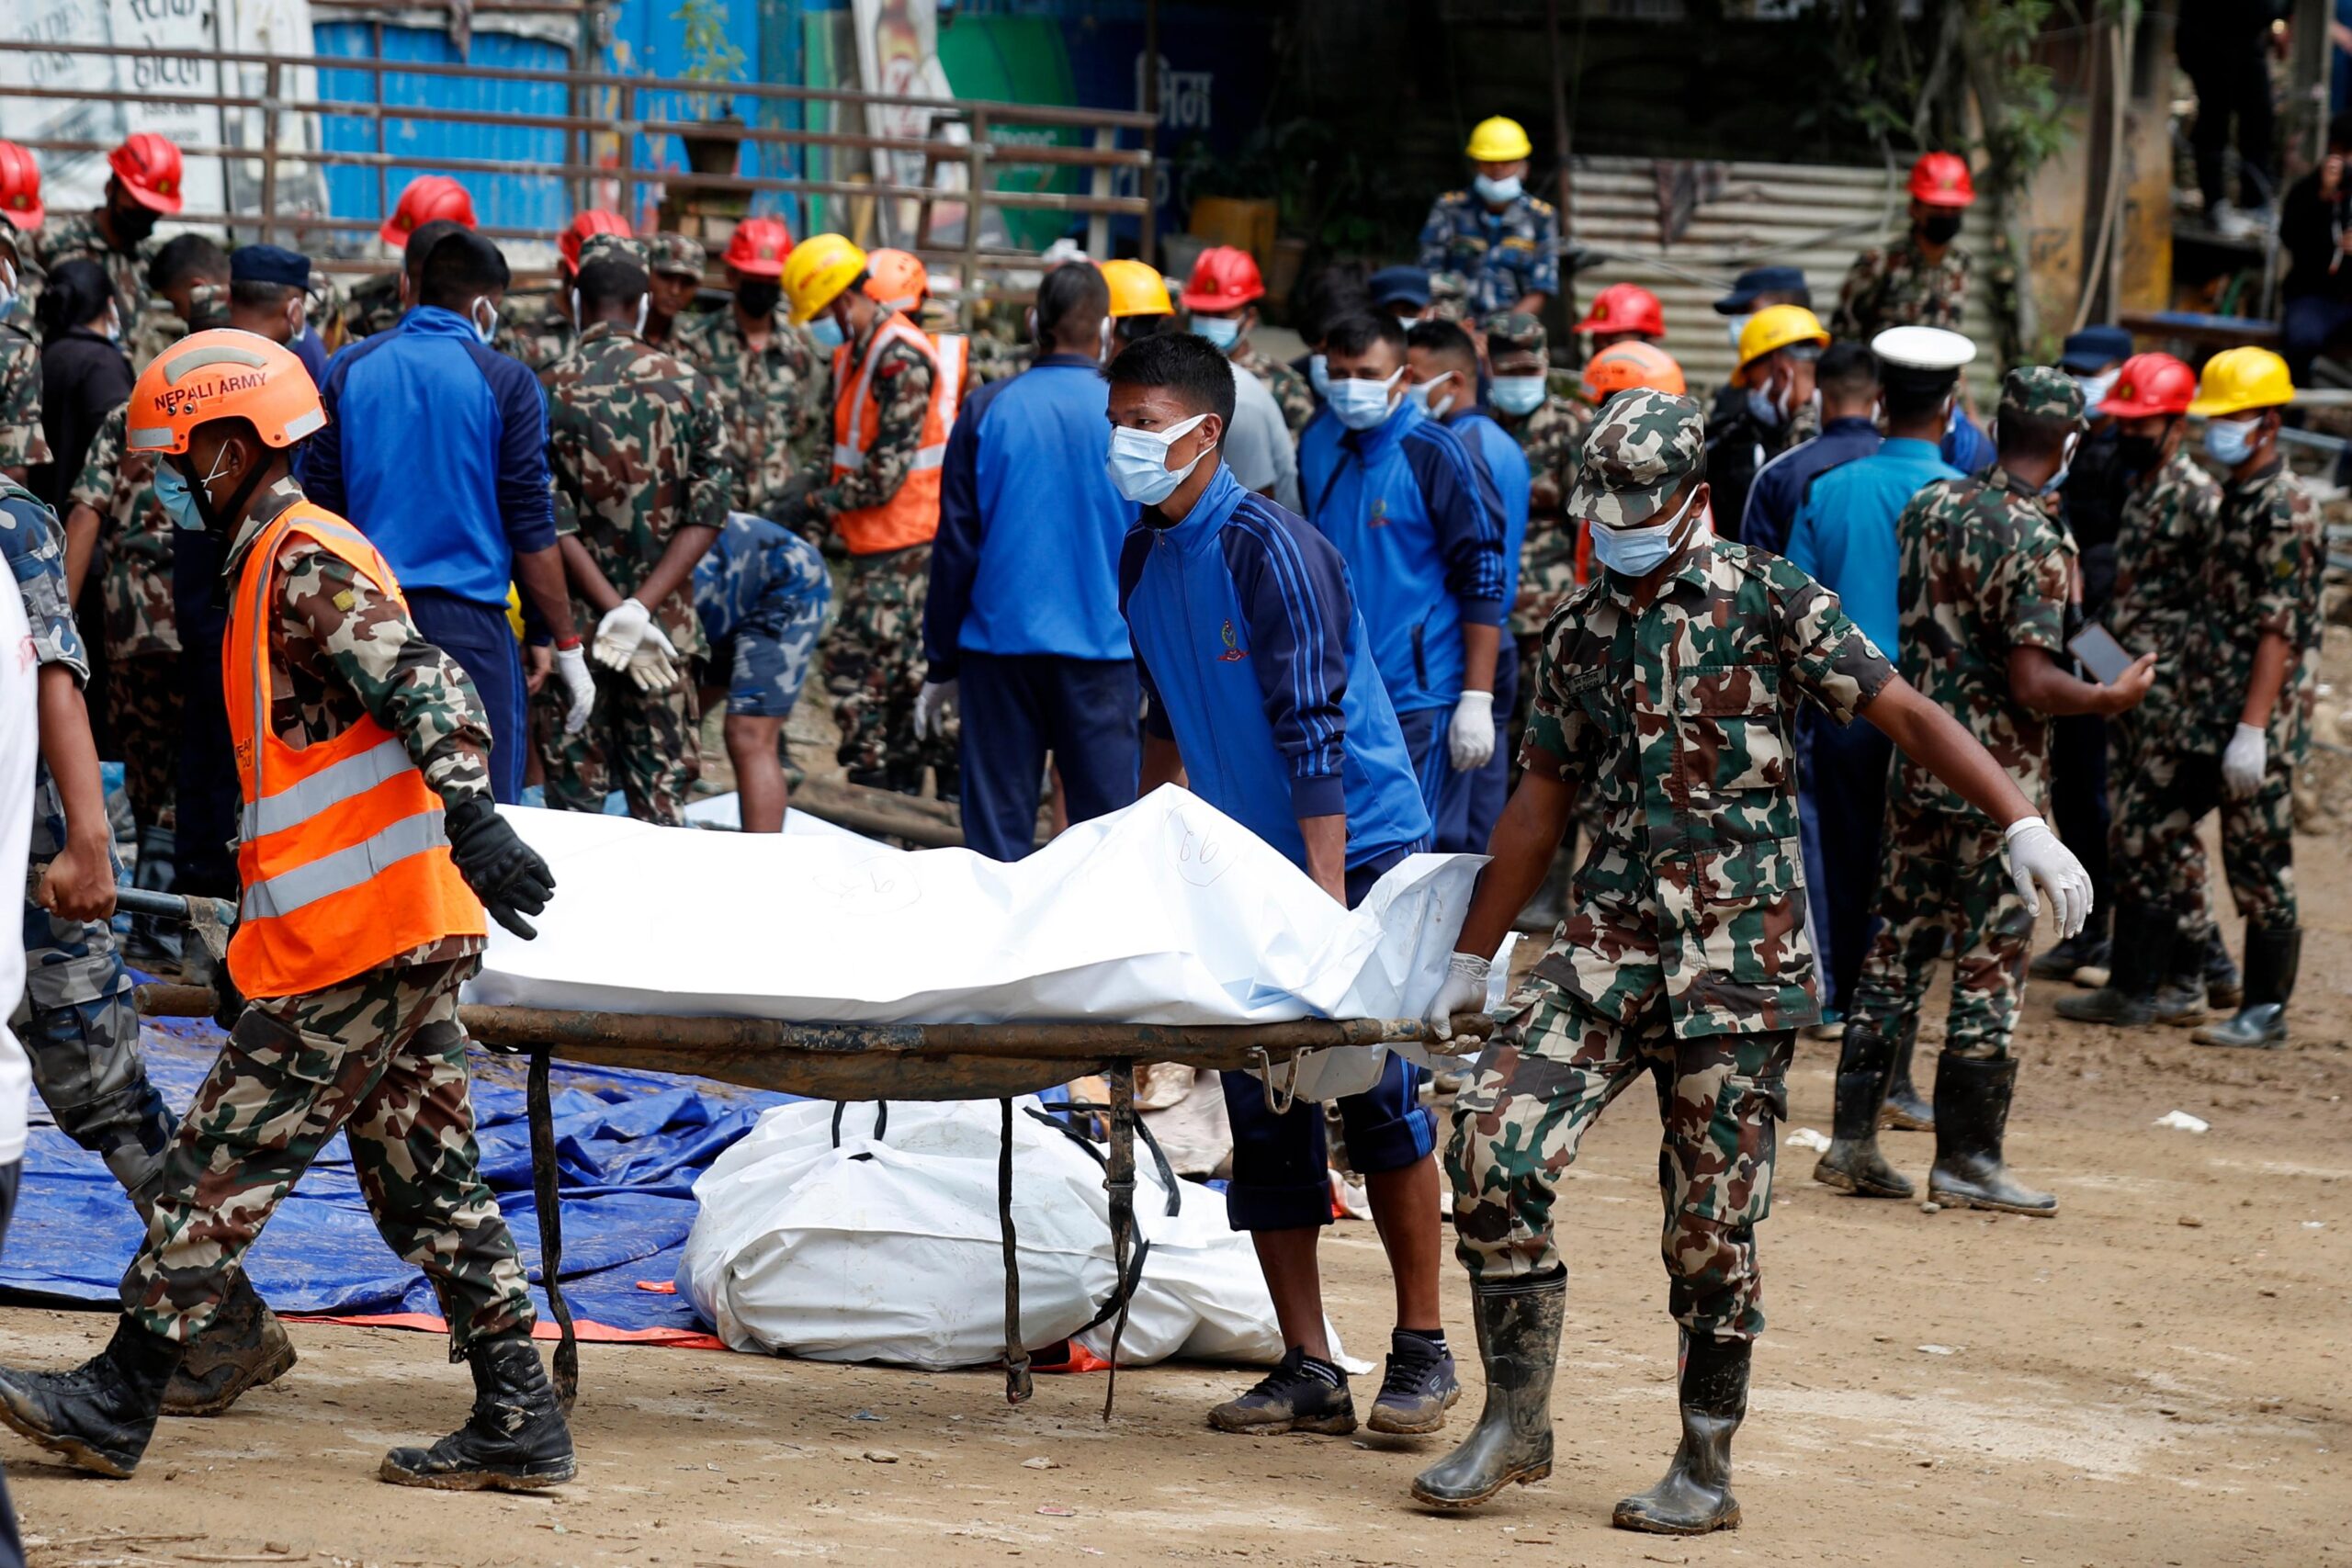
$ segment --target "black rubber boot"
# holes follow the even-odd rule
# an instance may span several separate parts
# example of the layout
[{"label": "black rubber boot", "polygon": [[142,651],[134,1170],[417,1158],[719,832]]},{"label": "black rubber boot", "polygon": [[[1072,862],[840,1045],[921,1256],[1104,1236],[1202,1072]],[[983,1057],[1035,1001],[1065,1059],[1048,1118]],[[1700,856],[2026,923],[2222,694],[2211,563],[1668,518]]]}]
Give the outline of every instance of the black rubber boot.
[{"label": "black rubber boot", "polygon": [[184,1348],[121,1318],[107,1348],[82,1366],[66,1372],[24,1372],[0,1368],[0,1423],[83,1469],[119,1480],[134,1473],[160,1416],[164,1392]]},{"label": "black rubber boot", "polygon": [[2128,904],[2118,908],[2114,920],[2113,962],[2108,985],[2085,994],[2059,997],[2055,1005],[2060,1015],[2070,1020],[2121,1027],[2143,1026],[2156,1019],[2158,990],[2170,976],[2177,942],[2177,918],[2170,909],[2145,904]]},{"label": "black rubber boot", "polygon": [[568,1425],[533,1344],[526,1336],[511,1336],[476,1344],[467,1352],[478,1394],[468,1424],[424,1450],[408,1448],[390,1450],[379,1467],[379,1479],[390,1483],[447,1490],[531,1491],[553,1486],[573,1479],[577,1469]]},{"label": "black rubber boot", "polygon": [[1419,1474],[1411,1485],[1412,1496],[1423,1505],[1444,1509],[1469,1508],[1487,1502],[1510,1484],[1526,1484],[1551,1475],[1554,1443],[1549,1404],[1564,1318],[1566,1269],[1473,1288],[1473,1310],[1486,1381],[1485,1403],[1476,1426],[1452,1453]]},{"label": "black rubber boot", "polygon": [[1663,1479],[1652,1489],[1620,1501],[1611,1515],[1614,1527],[1650,1533],[1693,1535],[1738,1527],[1742,1510],[1731,1492],[1731,1441],[1745,1414],[1752,1341],[1686,1337],[1680,1381],[1681,1442]]},{"label": "black rubber boot", "polygon": [[1945,1207],[1969,1207],[2041,1217],[2055,1215],[2058,1201],[2055,1195],[2025,1188],[2010,1179],[2003,1161],[2003,1140],[2018,1065],[2015,1058],[1973,1058],[1942,1052],[1937,1077],[1937,1156],[1929,1179],[1929,1198]]},{"label": "black rubber boot", "polygon": [[2208,928],[2205,942],[2204,980],[2207,1001],[2211,1008],[2234,1010],[2243,1003],[2244,988],[2238,967],[2232,960],[2217,923]]},{"label": "black rubber boot", "polygon": [[2107,937],[2086,926],[2083,931],[2033,958],[2028,967],[2029,977],[2035,979],[2071,982],[2077,971],[2087,964],[2104,968],[2110,964],[2109,944]]},{"label": "black rubber boot", "polygon": [[2177,934],[2172,948],[2168,976],[2158,987],[2153,1004],[2153,1022],[2186,1029],[2205,1021],[2211,1011],[2204,975],[2209,953],[2205,941]]},{"label": "black rubber boot", "polygon": [[1907,1131],[1933,1131],[1936,1112],[1912,1084],[1911,1066],[1916,1036],[1907,1030],[1904,1038],[1893,1052],[1891,1071],[1881,1115],[1881,1126]]},{"label": "black rubber boot", "polygon": [[2288,1041],[2285,1013],[2297,979],[2301,944],[2301,930],[2263,931],[2249,928],[2245,940],[2246,960],[2244,996],[2241,1007],[2232,1019],[2197,1030],[2192,1038],[2199,1044],[2242,1048],[2277,1048]]},{"label": "black rubber boot", "polygon": [[1893,1056],[1892,1042],[1860,1023],[1848,1023],[1837,1077],[1832,1145],[1816,1164],[1812,1178],[1820,1183],[1864,1196],[1902,1199],[1912,1196],[1913,1185],[1883,1157],[1875,1139]]},{"label": "black rubber boot", "polygon": [[245,1393],[274,1381],[295,1364],[297,1355],[283,1327],[240,1270],[214,1318],[189,1346],[165,1391],[163,1414],[173,1416],[210,1416],[225,1412]]}]

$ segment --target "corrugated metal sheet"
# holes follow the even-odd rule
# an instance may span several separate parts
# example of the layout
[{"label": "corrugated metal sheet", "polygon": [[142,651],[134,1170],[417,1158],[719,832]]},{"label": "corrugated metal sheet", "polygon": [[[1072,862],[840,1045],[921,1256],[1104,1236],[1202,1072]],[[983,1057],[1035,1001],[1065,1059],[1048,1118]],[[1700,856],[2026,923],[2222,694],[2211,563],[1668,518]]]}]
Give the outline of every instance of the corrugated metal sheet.
[{"label": "corrugated metal sheet", "polygon": [[[1676,356],[1692,385],[1713,388],[1726,380],[1735,360],[1723,319],[1711,309],[1739,270],[1757,265],[1796,265],[1806,274],[1817,312],[1826,321],[1846,272],[1858,251],[1896,238],[1907,226],[1905,173],[1822,165],[1735,163],[1721,165],[1721,186],[1696,207],[1684,231],[1670,244],[1664,243],[1658,164],[1645,158],[1593,157],[1575,161],[1567,238],[1616,257],[1580,273],[1573,286],[1579,304],[1609,283],[1632,280],[1656,292],[1664,308],[1668,335],[1662,345]],[[1996,384],[1999,336],[1982,275],[1997,230],[1993,200],[1982,199],[1965,214],[1961,242],[1978,257],[1978,282],[1968,301],[1963,328],[1984,353],[1969,379],[1980,390]]]}]

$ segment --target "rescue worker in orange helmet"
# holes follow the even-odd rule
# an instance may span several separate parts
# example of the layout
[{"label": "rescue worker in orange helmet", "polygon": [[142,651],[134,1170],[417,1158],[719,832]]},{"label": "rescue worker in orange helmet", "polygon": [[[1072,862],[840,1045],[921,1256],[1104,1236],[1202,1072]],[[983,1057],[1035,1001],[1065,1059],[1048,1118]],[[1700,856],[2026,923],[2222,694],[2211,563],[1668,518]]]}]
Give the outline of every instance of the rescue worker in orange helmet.
[{"label": "rescue worker in orange helmet", "polygon": [[1916,161],[1907,182],[1909,197],[1909,231],[1893,244],[1863,251],[1849,267],[1829,324],[1836,337],[1867,344],[1887,327],[1917,324],[1961,332],[1972,266],[1971,253],[1957,243],[1964,211],[1974,200],[1973,177],[1965,160],[1953,152],[1931,152]]},{"label": "rescue worker in orange helmet", "polygon": [[144,314],[150,296],[144,275],[159,246],[151,236],[160,219],[181,211],[183,165],[180,152],[171,141],[152,131],[130,135],[107,157],[110,172],[100,208],[40,228],[35,242],[36,259],[43,274],[51,273],[67,261],[85,258],[99,265],[112,281],[123,320],[135,322]]},{"label": "rescue worker in orange helmet", "polygon": [[1619,391],[1644,387],[1679,396],[1686,394],[1686,380],[1678,362],[1663,350],[1642,339],[1617,342],[1596,354],[1585,366],[1581,384],[1584,399],[1596,410]]},{"label": "rescue worker in orange helmet", "polygon": [[878,248],[867,254],[868,276],[864,291],[886,310],[899,311],[924,329],[942,365],[960,366],[963,381],[956,390],[958,406],[972,389],[971,356],[967,334],[934,332],[924,321],[931,301],[928,270],[917,255],[894,248]]},{"label": "rescue worker in orange helmet", "polygon": [[351,524],[309,502],[288,468],[294,446],[327,418],[308,372],[289,351],[259,336],[223,328],[183,338],[144,368],[128,406],[126,449],[158,457],[157,497],[178,527],[222,537],[231,610],[222,665],[243,807],[238,920],[218,984],[229,1038],[175,1136],[146,1237],[121,1282],[122,1314],[104,1352],[68,1374],[0,1371],[0,1422],[79,1467],[122,1478],[136,1469],[187,1344],[214,1318],[234,1269],[286,1193],[336,1132],[344,1132],[372,1214],[388,1241],[435,1284],[458,1355],[470,1361],[478,1395],[469,1423],[427,1449],[393,1449],[379,1469],[383,1481],[446,1489],[537,1489],[571,1479],[575,1465],[566,1420],[529,1337],[535,1316],[514,1242],[480,1170],[457,993],[478,968],[490,915],[525,939],[554,888],[552,874],[491,803],[484,716],[462,671],[418,634],[390,569]]}]

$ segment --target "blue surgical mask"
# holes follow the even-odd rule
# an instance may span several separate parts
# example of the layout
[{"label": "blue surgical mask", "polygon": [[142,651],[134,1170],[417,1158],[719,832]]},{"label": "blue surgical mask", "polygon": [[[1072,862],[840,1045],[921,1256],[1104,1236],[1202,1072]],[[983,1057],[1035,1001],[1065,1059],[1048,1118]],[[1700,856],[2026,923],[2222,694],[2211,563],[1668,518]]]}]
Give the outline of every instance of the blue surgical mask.
[{"label": "blue surgical mask", "polygon": [[845,344],[846,336],[838,321],[828,311],[816,317],[808,323],[808,330],[818,346],[829,353],[840,348]]},{"label": "blue surgical mask", "polygon": [[1195,314],[1192,320],[1192,330],[1220,350],[1229,351],[1240,338],[1241,323],[1239,317],[1221,317]]},{"label": "blue surgical mask", "polygon": [[2258,421],[2235,421],[2213,419],[2207,423],[2202,443],[2208,455],[2225,468],[2234,468],[2244,464],[2251,455],[2254,445],[2254,432]]},{"label": "blue surgical mask", "polygon": [[1627,577],[1641,578],[1657,567],[1674,552],[1677,533],[1690,510],[1688,502],[1669,519],[1645,526],[1618,529],[1596,524],[1589,528],[1594,556],[1607,568]]},{"label": "blue surgical mask", "polygon": [[1495,378],[1491,385],[1491,400],[1497,408],[1514,416],[1522,416],[1532,412],[1542,404],[1547,394],[1546,377],[1540,375]]},{"label": "blue surgical mask", "polygon": [[175,465],[168,461],[158,460],[153,479],[154,498],[169,517],[175,530],[196,533],[204,531],[205,525],[197,505],[192,489]]},{"label": "blue surgical mask", "polygon": [[1127,501],[1149,507],[1164,500],[1186,480],[1205,453],[1200,454],[1181,468],[1170,469],[1167,465],[1171,445],[1201,425],[1206,416],[1204,412],[1159,433],[1121,426],[1114,427],[1105,466],[1114,484]]},{"label": "blue surgical mask", "polygon": [[1361,431],[1372,429],[1384,422],[1391,412],[1390,392],[1403,374],[1401,367],[1385,379],[1378,381],[1357,378],[1332,380],[1327,394],[1335,415],[1348,429]]},{"label": "blue surgical mask", "polygon": [[1747,404],[1751,417],[1768,428],[1777,430],[1785,423],[1786,414],[1778,399],[1769,390],[1750,388],[1747,392]]},{"label": "blue surgical mask", "polygon": [[1737,314],[1726,318],[1726,329],[1729,344],[1736,355],[1739,350],[1742,335],[1750,318],[1749,314]]},{"label": "blue surgical mask", "polygon": [[1308,361],[1308,378],[1312,388],[1317,396],[1326,401],[1329,401],[1330,390],[1327,355],[1317,353],[1310,355]]},{"label": "blue surgical mask", "polygon": [[1492,205],[1502,205],[1516,199],[1522,192],[1522,180],[1517,175],[1497,180],[1481,174],[1474,176],[1473,186],[1481,199]]},{"label": "blue surgical mask", "polygon": [[2112,390],[2120,377],[2120,367],[2096,375],[2077,375],[2075,378],[2085,398],[2086,414],[2096,419],[2099,405],[2104,402]]}]

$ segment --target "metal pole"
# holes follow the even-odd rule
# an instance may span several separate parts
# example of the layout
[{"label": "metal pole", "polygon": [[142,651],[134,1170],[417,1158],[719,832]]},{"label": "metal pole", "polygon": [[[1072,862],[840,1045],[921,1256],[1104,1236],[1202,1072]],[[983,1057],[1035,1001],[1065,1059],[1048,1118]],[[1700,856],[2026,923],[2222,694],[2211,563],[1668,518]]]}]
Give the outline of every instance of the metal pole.
[{"label": "metal pole", "polygon": [[1117,1304],[1110,1344],[1102,1420],[1108,1423],[1114,1411],[1120,1349],[1132,1300],[1127,1261],[1134,1243],[1136,1171],[1134,1151],[1136,1126],[1134,1060],[1125,1058],[1113,1062],[1108,1076],[1112,1111],[1104,1186],[1108,1196]]},{"label": "metal pole", "polygon": [[274,62],[266,68],[261,131],[262,163],[259,200],[260,209],[259,237],[262,243],[274,243],[276,239],[277,195],[277,156],[279,135],[277,105],[282,99],[281,66]]},{"label": "metal pole", "polygon": [[[379,70],[371,73],[374,104],[377,111],[373,118],[375,150],[379,161],[388,155],[385,127],[385,73]],[[390,167],[387,163],[379,162],[377,166],[378,201],[377,217],[379,223],[390,216],[391,205],[389,188]],[[384,51],[385,33],[383,22],[379,20],[373,23],[373,40],[376,56],[380,61]],[[404,265],[404,257],[396,259],[396,265]]]},{"label": "metal pole", "polygon": [[1005,1282],[1005,1371],[1007,1403],[1017,1405],[1027,1401],[1034,1394],[1034,1384],[1022,1326],[1021,1296],[1015,1222],[1013,1215],[1013,1162],[1014,1103],[1010,1098],[1001,1100],[1001,1137],[998,1175],[1001,1235]]},{"label": "metal pole", "polygon": [[971,140],[967,151],[967,197],[963,257],[958,283],[964,303],[962,326],[968,332],[975,329],[974,304],[978,298],[977,283],[979,268],[983,205],[987,186],[992,129],[987,110],[975,108],[971,116]]}]

